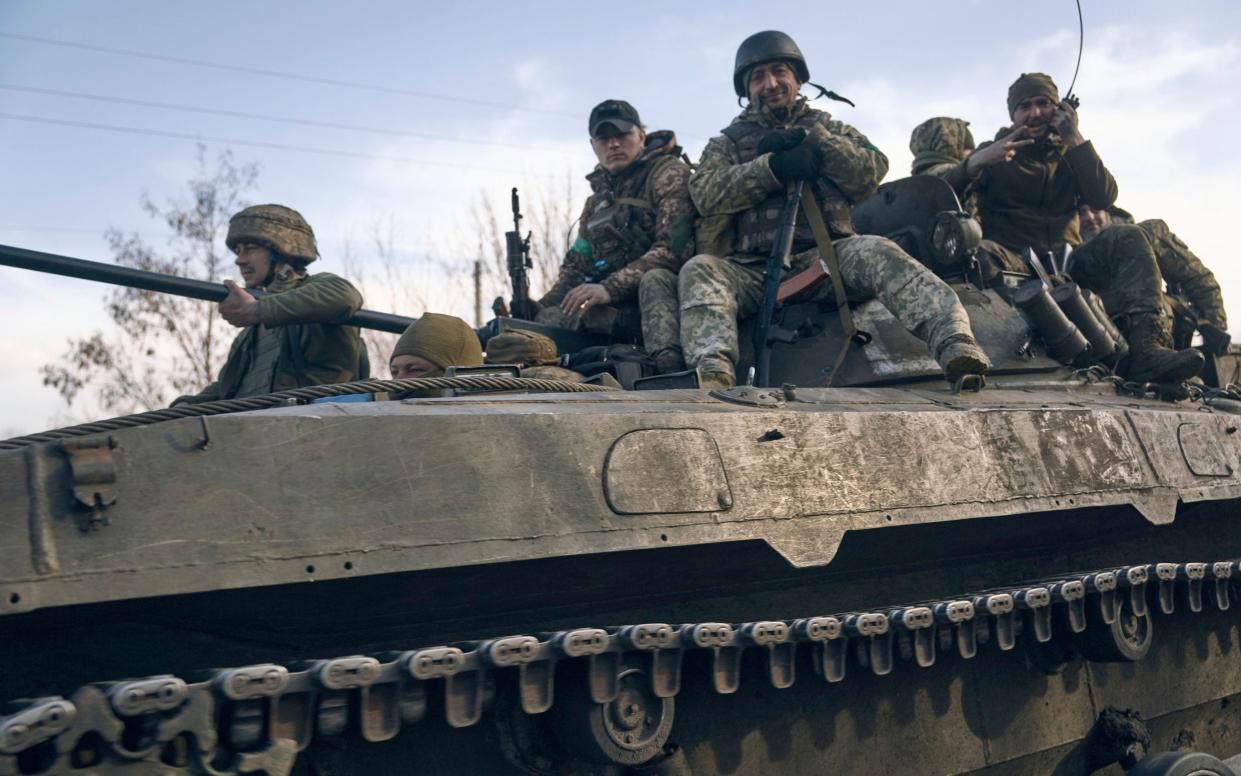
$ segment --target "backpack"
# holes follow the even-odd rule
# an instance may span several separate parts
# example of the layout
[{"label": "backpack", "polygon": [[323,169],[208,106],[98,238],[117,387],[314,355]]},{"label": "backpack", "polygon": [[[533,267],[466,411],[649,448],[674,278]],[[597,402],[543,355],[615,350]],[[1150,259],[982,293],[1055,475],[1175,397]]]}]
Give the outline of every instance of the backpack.
[{"label": "backpack", "polygon": [[584,375],[592,375],[603,372],[611,373],[621,384],[624,389],[631,390],[636,379],[656,374],[654,360],[641,348],[633,345],[621,344],[588,347],[563,359],[565,366]]}]

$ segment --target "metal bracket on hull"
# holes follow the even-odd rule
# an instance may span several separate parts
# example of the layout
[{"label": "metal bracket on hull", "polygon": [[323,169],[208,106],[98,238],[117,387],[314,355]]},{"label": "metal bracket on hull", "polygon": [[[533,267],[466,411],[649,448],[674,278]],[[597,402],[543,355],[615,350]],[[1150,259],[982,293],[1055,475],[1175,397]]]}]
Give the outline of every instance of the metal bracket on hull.
[{"label": "metal bracket on hull", "polygon": [[72,477],[72,491],[79,504],[92,510],[90,515],[79,522],[79,527],[84,533],[99,526],[108,524],[109,518],[102,513],[105,508],[115,503],[117,498],[114,488],[116,481],[116,471],[112,453],[117,444],[111,435],[97,435],[62,440],[61,446],[68,458]]}]

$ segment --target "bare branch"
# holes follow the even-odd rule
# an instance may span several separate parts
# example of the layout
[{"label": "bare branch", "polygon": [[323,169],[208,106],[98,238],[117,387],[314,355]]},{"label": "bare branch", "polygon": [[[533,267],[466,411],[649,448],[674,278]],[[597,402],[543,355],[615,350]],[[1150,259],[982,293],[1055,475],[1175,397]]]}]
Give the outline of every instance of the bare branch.
[{"label": "bare branch", "polygon": [[[44,383],[56,389],[68,405],[90,393],[104,410],[121,414],[164,406],[176,395],[197,390],[214,379],[234,332],[219,324],[214,304],[128,288],[115,288],[105,298],[105,309],[116,330],[112,335],[97,332],[84,339],[71,339],[59,362],[40,367]],[[117,265],[216,282],[227,270],[227,258],[221,247],[229,217],[246,205],[241,194],[255,185],[260,170],[256,163],[236,164],[230,151],[221,151],[212,162],[204,145],[198,145],[196,173],[187,181],[188,194],[158,203],[146,192],[139,198],[146,214],[163,223],[173,232],[166,253],[149,246],[136,235],[113,229],[104,234]]]}]

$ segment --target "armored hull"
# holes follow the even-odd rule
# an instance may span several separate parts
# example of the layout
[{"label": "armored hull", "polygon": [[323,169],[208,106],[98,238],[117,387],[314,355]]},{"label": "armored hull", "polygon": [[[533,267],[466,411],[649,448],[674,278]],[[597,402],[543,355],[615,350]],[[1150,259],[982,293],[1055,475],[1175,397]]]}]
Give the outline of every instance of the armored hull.
[{"label": "armored hull", "polygon": [[1158,748],[1241,752],[1232,698],[1241,692],[1232,586],[1241,552],[1238,418],[1215,406],[1118,396],[1111,383],[1018,376],[977,394],[934,387],[518,394],[292,407],[176,420],[23,446],[1,454],[0,696],[20,701],[2,721],[0,772],[619,773],[638,766],[670,772],[1088,773],[1109,764],[1095,721],[1109,707],[1141,711]]},{"label": "armored hull", "polygon": [[[307,404],[299,400],[358,389],[337,386],[104,422],[0,444],[0,702],[0,774],[476,774],[1045,773],[1224,774],[1229,766],[1193,751],[1241,753],[1241,638],[1233,615],[1241,572],[1241,401],[1233,388],[1127,385],[1096,363],[1117,355],[1069,324],[1017,311],[1019,277],[984,283],[973,257],[967,218],[944,181],[920,176],[888,184],[854,211],[860,231],[889,236],[952,284],[993,367],[985,391],[977,380],[947,389],[926,349],[876,301],[852,306],[854,340],[831,306],[792,299],[778,311],[770,365],[782,389],[606,391],[523,379],[459,378],[369,389],[486,387],[508,391],[401,401]],[[543,329],[568,353],[587,345],[580,333],[498,318],[479,338],[513,327]],[[18,265],[95,277],[88,263],[16,251]],[[1208,383],[1225,387],[1241,372],[1238,352],[1209,361]],[[750,336],[744,330],[738,378],[746,377]]]}]

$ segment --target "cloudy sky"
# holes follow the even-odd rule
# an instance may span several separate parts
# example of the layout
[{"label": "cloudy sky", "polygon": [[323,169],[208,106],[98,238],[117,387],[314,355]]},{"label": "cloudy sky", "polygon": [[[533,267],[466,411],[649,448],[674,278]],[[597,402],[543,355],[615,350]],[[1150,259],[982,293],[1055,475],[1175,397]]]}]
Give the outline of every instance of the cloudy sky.
[{"label": "cloudy sky", "polygon": [[[1072,0],[838,3],[698,1],[585,5],[579,3],[221,2],[2,0],[0,12],[0,243],[107,261],[103,232],[110,226],[140,233],[159,246],[167,234],[139,208],[143,191],[158,201],[178,195],[193,168],[197,141],[262,165],[252,202],[285,202],[304,213],[318,234],[325,270],[337,270],[347,242],[363,257],[375,222],[388,223],[402,259],[414,263],[466,254],[473,241],[468,210],[484,195],[503,210],[511,185],[530,190],[589,171],[592,161],[584,129],[590,106],[611,96],[633,101],[650,129],[675,128],[691,156],[737,111],[730,75],[736,44],[759,28],[783,29],[799,40],[815,80],[854,100],[856,108],[827,102],[822,106],[866,133],[892,159],[891,179],[907,174],[909,129],[930,115],[961,115],[985,139],[1006,123],[1006,87],[1020,71],[1043,70],[1067,88],[1077,50],[1077,16]],[[1230,251],[1238,211],[1241,158],[1232,139],[1241,123],[1241,3],[1220,1],[1084,0],[1086,44],[1078,86],[1083,128],[1119,181],[1122,205],[1141,218],[1162,217],[1220,276],[1234,321],[1241,318],[1241,266]],[[65,339],[106,325],[100,285],[0,269],[0,436],[35,431],[68,417],[57,395],[40,384],[37,368],[63,352]],[[472,299],[455,297],[422,272],[432,309],[472,317]],[[388,289],[368,287],[372,307],[381,308]]]}]

